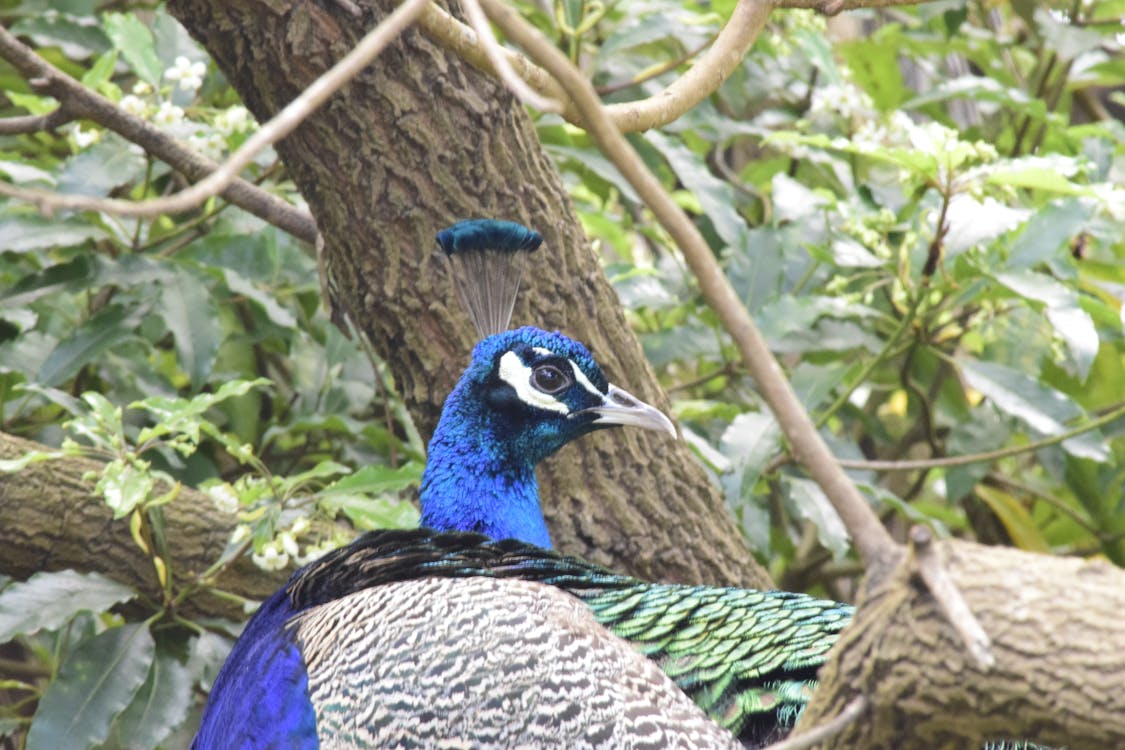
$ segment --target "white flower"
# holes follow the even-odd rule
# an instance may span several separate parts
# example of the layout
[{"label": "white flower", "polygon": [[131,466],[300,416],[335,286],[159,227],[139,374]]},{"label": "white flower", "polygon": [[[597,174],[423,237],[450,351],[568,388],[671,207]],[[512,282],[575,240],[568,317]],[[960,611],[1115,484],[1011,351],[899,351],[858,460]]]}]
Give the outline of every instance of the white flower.
[{"label": "white flower", "polygon": [[222,136],[217,133],[206,134],[197,132],[187,137],[187,142],[190,147],[196,151],[214,160],[219,160],[222,156],[226,149],[226,143]]},{"label": "white flower", "polygon": [[310,527],[310,523],[307,517],[303,516],[294,521],[289,532],[295,537],[299,536],[308,531]]},{"label": "white flower", "polygon": [[184,116],[184,110],[168,101],[163,101],[154,116],[153,120],[155,124],[167,127],[171,126],[183,120]]},{"label": "white flower", "polygon": [[282,552],[275,546],[271,544],[263,549],[261,553],[254,553],[250,556],[255,565],[264,570],[269,571],[280,570],[286,567],[289,562],[289,557],[286,553]]},{"label": "white flower", "polygon": [[255,124],[251,118],[248,110],[239,104],[219,113],[216,117],[215,122],[215,127],[220,131],[228,135],[242,132],[250,128]]},{"label": "white flower", "polygon": [[139,97],[133,94],[130,94],[123,97],[119,103],[119,106],[128,113],[137,117],[144,117],[148,109],[148,105]]},{"label": "white flower", "polygon": [[206,65],[201,62],[191,62],[186,56],[178,56],[172,67],[165,71],[164,77],[169,80],[178,83],[181,90],[193,92],[198,90],[202,85],[203,77],[206,72]]},{"label": "white flower", "polygon": [[94,129],[87,131],[82,129],[81,126],[75,126],[72,132],[72,136],[76,146],[80,149],[84,149],[99,141],[101,137],[101,131]]},{"label": "white flower", "polygon": [[224,482],[207,488],[207,492],[217,509],[225,513],[235,513],[239,507],[238,497],[230,484]]},{"label": "white flower", "polygon": [[133,87],[132,91],[133,95],[142,96],[152,93],[153,90],[151,85],[147,82],[142,80],[137,82]]},{"label": "white flower", "polygon": [[299,556],[299,550],[298,545],[294,537],[290,532],[286,531],[279,534],[277,540],[283,550],[289,555],[295,557]]}]

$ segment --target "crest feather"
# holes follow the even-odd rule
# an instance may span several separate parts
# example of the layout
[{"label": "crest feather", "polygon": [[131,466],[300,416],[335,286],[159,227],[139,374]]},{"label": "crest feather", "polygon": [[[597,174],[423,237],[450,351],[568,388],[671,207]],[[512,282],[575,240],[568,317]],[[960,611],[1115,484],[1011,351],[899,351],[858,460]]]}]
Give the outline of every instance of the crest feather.
[{"label": "crest feather", "polygon": [[458,222],[437,233],[437,240],[441,248],[450,259],[459,296],[466,308],[481,338],[507,330],[515,300],[518,293],[526,255],[539,247],[543,238],[539,233],[515,222],[491,219],[471,219]]}]

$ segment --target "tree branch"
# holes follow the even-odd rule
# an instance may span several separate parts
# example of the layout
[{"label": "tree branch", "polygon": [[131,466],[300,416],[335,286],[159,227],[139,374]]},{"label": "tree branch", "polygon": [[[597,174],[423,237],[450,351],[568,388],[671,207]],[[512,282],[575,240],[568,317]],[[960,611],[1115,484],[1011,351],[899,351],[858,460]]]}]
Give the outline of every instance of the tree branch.
[{"label": "tree branch", "polygon": [[908,559],[882,583],[863,587],[856,615],[819,673],[820,684],[796,728],[816,725],[837,715],[857,695],[865,696],[870,704],[864,721],[853,723],[823,746],[834,748],[896,748],[903,750],[980,747],[985,740],[1017,739],[1076,750],[1125,747],[1125,691],[1120,691],[1120,676],[1125,673],[1125,572],[1104,561],[1042,555],[954,540],[934,542],[932,551],[991,639],[992,668],[978,666],[926,587],[920,584],[914,560]]},{"label": "tree branch", "polygon": [[47,114],[11,117],[0,119],[0,135],[13,135],[26,134],[44,131],[51,131],[75,118],[63,104]]},{"label": "tree branch", "polygon": [[[285,137],[331,96],[359,73],[414,21],[422,12],[428,0],[408,0],[375,27],[342,59],[301,92],[297,97],[260,128],[233,154],[214,171],[190,187],[171,196],[142,201],[91,198],[75,195],[65,195],[35,190],[17,190],[0,182],[0,193],[13,197],[34,200],[44,212],[62,208],[100,211],[121,216],[155,216],[193,209],[209,198],[223,191],[258,152]],[[0,43],[13,38],[5,29]]]},{"label": "tree branch", "polygon": [[[671,198],[608,117],[590,83],[538,31],[498,0],[484,0],[482,4],[492,20],[560,82],[582,115],[584,125],[601,150],[613,162],[679,246],[700,285],[700,289],[709,306],[714,309],[738,347],[744,363],[755,380],[793,448],[793,454],[819,484],[843,520],[871,574],[878,577],[886,572],[901,552],[875,514],[834,459],[789,384],[757,328],[715,260],[714,255],[694,225]],[[768,6],[752,3],[753,8],[768,13]]]},{"label": "tree branch", "polygon": [[[85,479],[87,474],[96,475],[104,468],[100,462],[83,458],[66,458],[31,465],[14,474],[0,472],[0,542],[0,572],[21,580],[39,571],[68,569],[98,572],[133,587],[154,600],[161,601],[161,588],[155,577],[150,559],[132,540],[127,523],[114,520],[111,509],[92,493],[95,481]],[[177,586],[194,585],[197,576],[220,557],[238,521],[235,515],[219,511],[208,495],[185,487],[174,501],[163,508],[168,526],[177,532],[167,535],[169,569]],[[263,599],[283,584],[289,571],[262,572],[244,555],[219,576],[215,585],[225,590],[250,599]],[[202,591],[186,600],[181,613],[241,620],[246,616],[241,607],[227,599]],[[45,446],[0,432],[0,459],[15,459],[31,451],[51,450]]]},{"label": "tree branch", "polygon": [[[771,8],[765,0],[740,0],[730,20],[705,53],[679,78],[658,94],[639,101],[606,105],[605,110],[610,120],[621,132],[637,132],[659,127],[674,121],[715,91],[738,66],[764,27]],[[430,37],[477,68],[501,79],[474,31],[434,5],[429,5],[418,22]],[[506,59],[513,69],[533,90],[546,97],[561,103],[563,117],[573,123],[581,125],[583,121],[581,111],[566,89],[547,71],[517,53],[504,51]]]},{"label": "tree branch", "polygon": [[[218,169],[218,164],[186,148],[168,134],[144,120],[130,114],[48,63],[23,44],[4,27],[0,26],[0,57],[11,64],[40,91],[61,101],[59,111],[65,111],[71,119],[84,118],[97,123],[136,144],[182,173],[190,180],[199,180]],[[316,223],[308,212],[298,208],[242,179],[235,179],[220,193],[225,199],[264,220],[307,242],[314,242],[317,232]],[[19,194],[11,197],[31,200],[30,196]],[[11,186],[0,182],[0,188],[7,188],[11,193]]]}]

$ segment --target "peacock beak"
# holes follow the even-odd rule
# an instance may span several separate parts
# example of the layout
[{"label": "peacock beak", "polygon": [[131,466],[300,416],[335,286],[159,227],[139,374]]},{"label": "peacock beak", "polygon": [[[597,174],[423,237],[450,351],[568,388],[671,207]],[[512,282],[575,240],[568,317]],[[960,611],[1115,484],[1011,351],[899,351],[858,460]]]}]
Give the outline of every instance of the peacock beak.
[{"label": "peacock beak", "polygon": [[628,425],[668,433],[674,440],[677,436],[676,430],[670,419],[663,413],[654,407],[640,400],[617,386],[610,384],[602,405],[584,409],[571,415],[572,418],[582,414],[593,413],[595,417],[594,422],[599,425]]}]

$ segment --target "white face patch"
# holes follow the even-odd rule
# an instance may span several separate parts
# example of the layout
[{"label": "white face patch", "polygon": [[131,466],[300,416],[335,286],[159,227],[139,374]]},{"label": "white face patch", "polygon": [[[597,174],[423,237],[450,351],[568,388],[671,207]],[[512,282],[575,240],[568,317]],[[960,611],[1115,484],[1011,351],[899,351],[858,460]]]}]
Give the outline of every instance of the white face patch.
[{"label": "white face patch", "polygon": [[502,355],[499,366],[499,375],[502,380],[512,386],[521,401],[535,407],[567,415],[570,411],[567,405],[551,396],[543,393],[533,388],[530,383],[532,370],[520,360],[519,356],[513,352],[509,351]]},{"label": "white face patch", "polygon": [[543,347],[533,347],[532,351],[544,357],[548,356],[552,356],[555,354],[550,350]]}]

